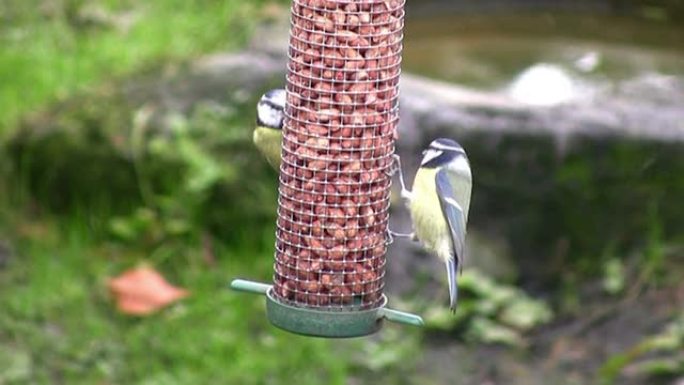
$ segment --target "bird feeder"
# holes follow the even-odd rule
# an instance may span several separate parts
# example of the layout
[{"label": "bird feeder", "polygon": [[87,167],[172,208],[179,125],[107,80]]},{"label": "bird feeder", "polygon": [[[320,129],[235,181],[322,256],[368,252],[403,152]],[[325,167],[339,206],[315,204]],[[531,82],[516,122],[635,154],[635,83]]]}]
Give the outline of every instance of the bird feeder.
[{"label": "bird feeder", "polygon": [[383,293],[387,250],[391,176],[399,112],[398,103],[405,0],[292,0],[286,82],[287,97],[283,133],[273,285],[268,285],[240,280],[232,281],[233,289],[266,295],[267,315],[273,325],[295,333],[326,337],[352,337],[370,334],[380,329],[383,319],[406,324],[423,325],[420,317],[386,308],[387,298]]}]

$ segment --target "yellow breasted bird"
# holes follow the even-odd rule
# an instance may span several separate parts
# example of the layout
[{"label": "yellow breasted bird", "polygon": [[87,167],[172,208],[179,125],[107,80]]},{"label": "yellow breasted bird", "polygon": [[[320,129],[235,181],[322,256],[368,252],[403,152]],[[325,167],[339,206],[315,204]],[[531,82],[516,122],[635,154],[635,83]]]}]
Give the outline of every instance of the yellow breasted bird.
[{"label": "yellow breasted bird", "polygon": [[257,117],[256,121],[257,125],[253,133],[253,142],[258,149],[272,167],[279,171],[281,160],[282,128],[284,117],[284,111],[286,100],[286,91],[283,89],[275,89],[267,92],[263,95],[257,105]]},{"label": "yellow breasted bird", "polygon": [[410,234],[391,234],[410,237],[419,240],[428,252],[438,257],[445,263],[448,277],[451,310],[455,311],[458,295],[457,279],[463,263],[466,228],[471,197],[472,175],[468,159],[462,146],[450,139],[439,138],[433,141],[423,153],[423,159],[414,179],[412,191],[407,190],[404,184],[399,158],[395,157],[399,166],[402,195],[410,212],[415,232]]}]

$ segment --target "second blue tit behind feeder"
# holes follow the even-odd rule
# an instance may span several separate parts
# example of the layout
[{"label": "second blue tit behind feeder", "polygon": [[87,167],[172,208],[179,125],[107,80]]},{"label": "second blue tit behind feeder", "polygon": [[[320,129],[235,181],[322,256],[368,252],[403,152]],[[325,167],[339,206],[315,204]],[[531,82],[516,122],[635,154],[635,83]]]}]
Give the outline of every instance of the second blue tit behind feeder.
[{"label": "second blue tit behind feeder", "polygon": [[263,95],[257,105],[257,126],[253,133],[253,142],[272,167],[279,171],[281,160],[282,129],[284,118],[284,111],[286,100],[286,91],[283,89],[275,89],[267,92]]},{"label": "second blue tit behind feeder", "polygon": [[471,194],[472,176],[468,159],[462,146],[450,139],[439,138],[433,141],[423,153],[422,162],[415,176],[412,191],[406,190],[398,156],[395,156],[397,162],[402,190],[401,195],[409,208],[415,232],[410,234],[393,234],[406,236],[419,240],[427,251],[443,260],[447,268],[451,310],[455,311],[458,296],[457,277],[462,268],[466,230]]}]

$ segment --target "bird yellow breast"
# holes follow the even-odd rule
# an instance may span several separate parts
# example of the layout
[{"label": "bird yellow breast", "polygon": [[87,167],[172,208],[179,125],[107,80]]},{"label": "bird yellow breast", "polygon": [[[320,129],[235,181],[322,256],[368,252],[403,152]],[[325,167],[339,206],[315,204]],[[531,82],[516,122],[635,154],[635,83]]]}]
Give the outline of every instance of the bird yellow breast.
[{"label": "bird yellow breast", "polygon": [[254,130],[253,137],[253,141],[255,145],[266,159],[271,166],[279,171],[281,160],[282,130],[280,130],[259,126]]},{"label": "bird yellow breast", "polygon": [[412,191],[413,195],[410,206],[410,211],[416,235],[420,241],[428,251],[435,254],[443,259],[448,258],[451,251],[449,229],[443,215],[438,197],[436,193],[435,177],[437,169],[419,169],[414,180]]}]

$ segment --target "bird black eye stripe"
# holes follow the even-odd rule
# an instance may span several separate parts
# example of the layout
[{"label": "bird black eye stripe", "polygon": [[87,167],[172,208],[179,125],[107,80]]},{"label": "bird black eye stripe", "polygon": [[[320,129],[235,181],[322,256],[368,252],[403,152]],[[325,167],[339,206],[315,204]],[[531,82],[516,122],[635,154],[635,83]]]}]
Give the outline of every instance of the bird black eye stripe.
[{"label": "bird black eye stripe", "polygon": [[276,104],[270,100],[266,99],[259,102],[263,105],[266,105],[274,109],[274,110],[278,110],[282,111],[284,108],[284,106]]}]

